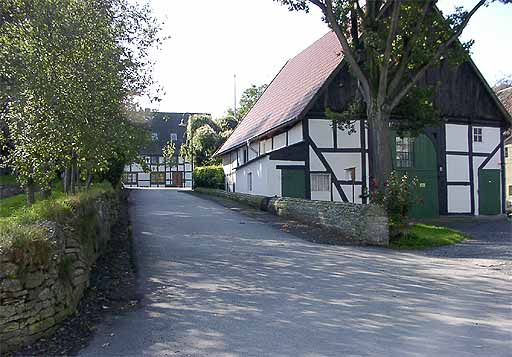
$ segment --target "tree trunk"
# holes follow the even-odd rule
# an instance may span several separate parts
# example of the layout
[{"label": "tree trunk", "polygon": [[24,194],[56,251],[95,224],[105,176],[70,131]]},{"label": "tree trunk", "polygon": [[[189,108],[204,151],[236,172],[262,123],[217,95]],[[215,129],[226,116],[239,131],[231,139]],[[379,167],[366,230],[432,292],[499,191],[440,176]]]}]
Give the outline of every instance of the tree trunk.
[{"label": "tree trunk", "polygon": [[63,181],[64,185],[64,191],[67,195],[68,194],[70,193],[71,179],[71,170],[69,162],[66,166],[64,173],[64,177]]},{"label": "tree trunk", "polygon": [[31,206],[31,205],[35,203],[35,188],[34,184],[31,179],[30,182],[27,184],[25,189],[26,191],[27,205]]},{"label": "tree trunk", "polygon": [[71,165],[70,185],[70,192],[73,194],[77,193],[76,192],[76,187],[77,179],[76,181],[77,175],[77,158],[75,153],[72,154]]},{"label": "tree trunk", "polygon": [[369,108],[368,113],[368,124],[370,151],[370,162],[371,166],[370,171],[370,187],[372,190],[381,189],[389,177],[392,170],[392,154],[390,138],[389,121],[389,114],[384,113],[380,110]]},{"label": "tree trunk", "polygon": [[89,190],[92,182],[92,171],[90,170],[88,170],[86,182],[86,190]]}]

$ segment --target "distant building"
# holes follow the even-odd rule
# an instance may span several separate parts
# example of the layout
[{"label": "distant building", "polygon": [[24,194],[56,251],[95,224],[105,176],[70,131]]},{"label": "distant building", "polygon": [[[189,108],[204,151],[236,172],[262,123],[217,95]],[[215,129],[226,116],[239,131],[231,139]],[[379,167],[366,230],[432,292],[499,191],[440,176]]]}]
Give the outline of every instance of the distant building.
[{"label": "distant building", "polygon": [[[334,32],[330,32],[287,62],[255,104],[216,154],[222,157],[227,190],[257,195],[294,197],[316,200],[368,203],[368,192],[373,169],[369,159],[374,148],[369,144],[370,133],[365,122],[354,117],[355,133],[349,133],[334,127],[326,112],[327,108],[337,112],[344,112],[356,94],[357,83],[350,74],[339,42]],[[482,76],[472,61],[469,59],[455,68],[445,63],[429,70],[420,84],[435,87],[434,103],[444,121],[443,125],[426,129],[417,137],[401,138],[392,132],[393,169],[419,178],[420,203],[416,205],[411,213],[414,217],[432,217],[451,214],[486,215],[500,214],[505,211],[504,148],[504,132],[510,127],[512,119]]]},{"label": "distant building", "polygon": [[[146,124],[151,132],[152,140],[152,144],[140,151],[140,157],[146,162],[150,169],[150,172],[145,172],[140,164],[135,163],[125,166],[123,182],[126,187],[192,187],[192,164],[179,155],[181,146],[186,140],[186,127],[188,120],[195,113],[174,113],[156,112],[151,114],[151,118],[147,120]],[[175,165],[172,165],[163,158],[163,149],[171,139],[175,145]]]}]

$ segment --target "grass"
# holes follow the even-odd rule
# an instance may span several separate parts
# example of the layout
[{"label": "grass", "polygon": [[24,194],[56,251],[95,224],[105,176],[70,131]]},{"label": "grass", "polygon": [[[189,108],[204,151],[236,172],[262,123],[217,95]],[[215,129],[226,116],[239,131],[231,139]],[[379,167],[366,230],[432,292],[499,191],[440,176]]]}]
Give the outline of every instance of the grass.
[{"label": "grass", "polygon": [[0,175],[0,185],[10,185],[17,184],[17,181],[15,176],[9,175]]},{"label": "grass", "polygon": [[55,189],[49,199],[41,200],[39,195],[35,203],[29,207],[26,204],[26,199],[24,194],[0,200],[0,246],[5,248],[26,246],[30,242],[39,242],[46,239],[47,235],[44,229],[36,224],[38,221],[47,220],[61,223],[69,219],[75,209],[87,201],[96,199],[98,195],[114,191],[112,187],[109,183],[97,183],[92,185],[89,191],[82,191],[75,195],[65,195],[61,190]]},{"label": "grass", "polygon": [[392,238],[390,241],[390,247],[397,249],[422,249],[435,247],[454,244],[462,241],[468,237],[460,232],[443,227],[440,227],[422,224],[414,224],[408,233],[398,238]]}]

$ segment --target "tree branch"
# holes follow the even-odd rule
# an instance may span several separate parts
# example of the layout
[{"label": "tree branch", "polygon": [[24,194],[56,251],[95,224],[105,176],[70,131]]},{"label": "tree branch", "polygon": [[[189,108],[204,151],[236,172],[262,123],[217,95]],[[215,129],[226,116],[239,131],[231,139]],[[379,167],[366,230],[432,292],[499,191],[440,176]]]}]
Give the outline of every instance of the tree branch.
[{"label": "tree branch", "polygon": [[480,0],[475,6],[468,14],[462,23],[459,27],[454,33],[444,44],[440,45],[437,51],[432,57],[430,61],[423,65],[408,83],[398,93],[391,102],[389,106],[389,110],[393,110],[397,106],[401,100],[418,81],[422,78],[425,73],[433,64],[437,62],[447,49],[458,39],[469,22],[469,21],[479,8],[485,4],[487,0]]},{"label": "tree branch", "polygon": [[361,84],[363,97],[368,104],[371,98],[370,93],[370,87],[369,82],[358,63],[347,39],[340,27],[333,11],[332,0],[325,0],[325,4],[324,4],[317,0],[308,0],[312,3],[318,6],[323,12],[341,44],[345,58],[346,58],[355,76]]},{"label": "tree branch", "polygon": [[434,4],[436,0],[425,0],[425,2],[422,13],[417,23],[414,31],[413,36],[409,41],[406,48],[404,49],[402,58],[400,62],[393,78],[390,84],[388,89],[388,93],[393,93],[398,85],[401,81],[405,72],[409,59],[410,55],[415,44],[418,38],[423,24],[427,14],[429,10]]},{"label": "tree branch", "polygon": [[387,89],[387,85],[389,69],[393,41],[395,37],[400,15],[401,0],[395,0],[391,17],[391,21],[386,43],[384,54],[384,61],[382,65],[379,65],[380,69],[379,82],[379,86],[377,96],[377,105],[380,107],[383,103],[386,95]]}]

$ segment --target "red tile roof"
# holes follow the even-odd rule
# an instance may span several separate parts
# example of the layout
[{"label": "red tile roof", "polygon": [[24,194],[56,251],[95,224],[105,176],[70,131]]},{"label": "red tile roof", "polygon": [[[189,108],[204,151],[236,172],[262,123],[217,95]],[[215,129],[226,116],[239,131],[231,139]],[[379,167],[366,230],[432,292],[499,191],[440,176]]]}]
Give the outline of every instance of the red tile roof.
[{"label": "red tile roof", "polygon": [[505,108],[509,113],[511,116],[512,114],[512,87],[508,87],[497,92],[497,95],[500,100]]},{"label": "red tile roof", "polygon": [[335,34],[331,31],[286,63],[259,99],[216,154],[222,154],[231,150],[247,141],[294,120],[298,118],[325,82],[342,61],[341,46]]}]

